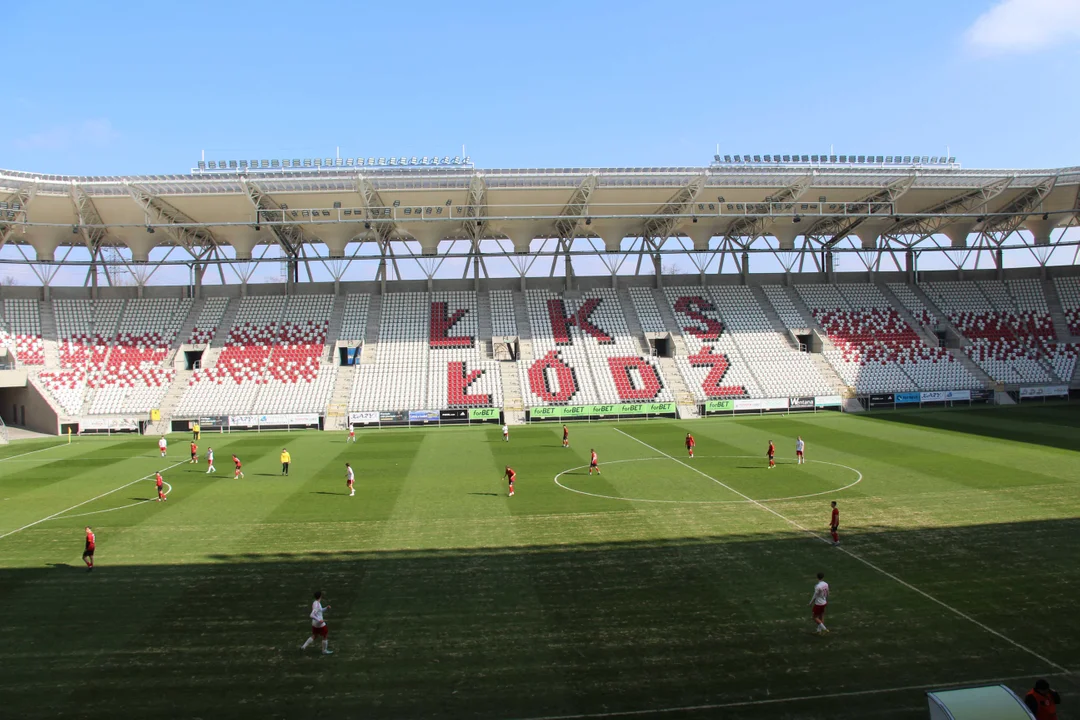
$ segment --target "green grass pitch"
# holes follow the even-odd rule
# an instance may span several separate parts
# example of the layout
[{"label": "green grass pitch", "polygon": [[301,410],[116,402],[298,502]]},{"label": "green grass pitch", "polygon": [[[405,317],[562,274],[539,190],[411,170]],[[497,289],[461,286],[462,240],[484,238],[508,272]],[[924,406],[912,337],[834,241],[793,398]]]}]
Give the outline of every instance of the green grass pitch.
[{"label": "green grass pitch", "polygon": [[[1070,702],[1077,698],[1080,653],[1080,406],[1060,405],[1003,409],[571,425],[571,449],[562,449],[560,425],[516,426],[505,444],[497,427],[364,431],[351,446],[343,433],[203,434],[199,452],[214,446],[218,473],[187,463],[187,436],[171,435],[168,459],[160,459],[152,436],[20,442],[0,449],[0,695],[4,717],[150,718],[154,717],[559,718],[577,717],[750,718],[925,718],[924,688],[1000,679],[1021,692],[1034,677],[1049,676]],[[332,657],[298,649],[310,631],[308,610],[315,589],[326,592]],[[827,637],[814,636],[807,603],[818,570],[832,585]],[[86,573],[80,559],[85,524],[97,533],[96,570]],[[825,544],[831,499],[842,509],[841,548]],[[171,488],[168,503],[153,503],[152,472],[161,468]],[[509,499],[501,472],[508,463],[517,470],[516,496]],[[806,439],[809,465],[793,465],[795,436]],[[357,496],[347,497],[344,462],[357,468]],[[597,448],[603,475],[587,475],[588,449]],[[697,458],[688,461],[682,442],[688,430],[698,439]],[[766,471],[765,446],[776,441],[780,466]],[[279,475],[282,446],[292,453],[292,476]],[[232,479],[232,452],[244,460],[245,480]]]}]

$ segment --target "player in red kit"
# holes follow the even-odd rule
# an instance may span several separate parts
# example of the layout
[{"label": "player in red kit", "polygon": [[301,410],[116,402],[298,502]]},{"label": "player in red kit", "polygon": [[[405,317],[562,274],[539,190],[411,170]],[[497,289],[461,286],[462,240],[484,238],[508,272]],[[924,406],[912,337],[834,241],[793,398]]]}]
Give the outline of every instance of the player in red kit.
[{"label": "player in red kit", "polygon": [[198,446],[193,440],[190,444],[190,456],[191,454],[190,463],[193,464],[197,464],[197,456]]},{"label": "player in red kit", "polygon": [[563,433],[562,446],[565,448],[569,448],[569,433],[568,428],[565,424],[562,429]]},{"label": "player in red kit", "polygon": [[836,501],[832,501],[831,504],[832,509],[831,513],[830,528],[831,536],[832,534],[833,545],[839,545],[838,529],[840,521],[840,516]]},{"label": "player in red kit", "polygon": [[164,484],[162,476],[160,472],[157,472],[156,475],[155,482],[158,495],[157,501],[164,501],[168,499],[164,492],[163,487]]},{"label": "player in red kit", "polygon": [[591,455],[590,460],[589,473],[590,477],[595,469],[598,476],[600,474],[600,470],[598,466],[598,459],[597,454],[594,449],[590,450]]},{"label": "player in red kit", "polygon": [[688,453],[689,458],[694,458],[694,449],[696,442],[694,438],[691,433],[687,433],[685,441],[685,445]]},{"label": "player in red kit", "polygon": [[244,474],[242,471],[242,464],[238,457],[233,453],[232,458],[234,462],[234,479],[240,479],[244,478]]},{"label": "player in red kit", "polygon": [[768,460],[768,468],[771,469],[775,466],[775,448],[774,444],[770,439],[768,446],[767,454]]},{"label": "player in red kit", "polygon": [[508,496],[514,496],[514,482],[516,478],[516,472],[509,466],[505,466],[505,475],[508,481],[509,490],[508,492]]},{"label": "player in red kit", "polygon": [[85,527],[85,541],[84,552],[82,558],[87,567],[87,571],[92,571],[94,567],[94,561],[93,559],[96,546],[96,538],[91,528],[89,526]]}]

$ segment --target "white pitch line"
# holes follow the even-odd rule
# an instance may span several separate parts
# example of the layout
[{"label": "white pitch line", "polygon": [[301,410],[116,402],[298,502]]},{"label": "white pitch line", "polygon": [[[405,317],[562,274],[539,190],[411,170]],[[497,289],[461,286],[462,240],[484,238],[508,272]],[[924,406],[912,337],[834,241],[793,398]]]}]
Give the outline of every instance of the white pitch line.
[{"label": "white pitch line", "polygon": [[[14,530],[8,532],[0,536],[0,540],[20,532],[57,517],[77,508],[121,490],[143,480],[150,478],[150,475],[146,475],[106,492],[72,506],[63,510]],[[169,470],[188,461],[181,461],[165,468],[164,471]]]},{"label": "white pitch line", "polygon": [[[1064,673],[1069,672],[1065,667],[1049,659],[935,597],[841,546],[835,546],[835,548],[855,560],[948,610],[959,617],[967,621]],[[828,540],[818,533],[802,525],[759,501],[755,500],[698,469],[617,428],[613,428],[618,432],[655,452],[668,458],[694,471],[711,480],[792,526],[827,544]]]},{"label": "white pitch line", "polygon": [[[962,681],[828,693],[813,695],[758,699],[665,708],[539,716],[517,719],[521,720],[598,720],[606,718],[629,717],[716,710],[789,703],[813,701],[915,691],[924,691],[936,688],[951,688],[980,685],[1030,679],[1032,674],[1018,676],[978,679]],[[1070,674],[1066,672],[1045,674],[1046,677],[1056,677]]]},{"label": "white pitch line", "polygon": [[[111,512],[129,508],[144,504],[148,502],[154,501],[154,499],[143,499],[136,502],[113,508],[70,515],[62,515],[53,519],[69,519]],[[163,481],[163,485],[169,489],[163,492],[166,496],[171,492],[172,488],[171,484]],[[151,478],[143,478],[148,480]]]},{"label": "white pitch line", "polygon": [[[631,498],[593,493],[573,488],[560,482],[560,477],[575,470],[584,469],[589,466],[582,465],[562,471],[554,477],[555,484],[562,489],[579,494],[598,498],[633,502],[669,504],[721,505],[726,504],[745,504],[747,500],[727,500],[705,501]],[[758,502],[785,502],[838,493],[859,484],[863,479],[862,473],[856,469],[842,464],[816,460],[808,460],[805,462],[836,466],[852,471],[858,476],[856,480],[848,485],[830,490],[796,496],[769,498],[762,498]],[[650,460],[662,460],[667,458],[637,458],[631,459],[605,461],[605,465],[629,462],[638,462]],[[723,456],[696,456],[703,459],[752,458],[757,458],[761,456],[737,455],[725,455]]]},{"label": "white pitch line", "polygon": [[45,451],[54,449],[58,447],[64,447],[70,445],[67,443],[60,443],[48,447],[11,456],[0,458],[0,462],[3,462]]}]

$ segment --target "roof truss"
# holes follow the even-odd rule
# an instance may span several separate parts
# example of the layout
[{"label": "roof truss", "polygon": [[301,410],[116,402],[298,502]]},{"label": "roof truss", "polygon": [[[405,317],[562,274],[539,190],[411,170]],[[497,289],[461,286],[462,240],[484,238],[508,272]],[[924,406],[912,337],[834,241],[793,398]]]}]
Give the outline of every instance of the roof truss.
[{"label": "roof truss", "polygon": [[218,241],[208,228],[198,226],[194,220],[174,206],[137,184],[128,184],[127,188],[132,198],[145,212],[149,224],[163,227],[176,243],[194,256],[198,254],[199,250],[205,251],[218,246]]},{"label": "roof truss", "polygon": [[37,191],[37,185],[32,183],[23,184],[16,192],[9,195],[5,200],[6,207],[0,210],[0,248],[5,244],[17,225],[13,222],[4,221],[13,221],[17,218],[25,219],[28,206],[32,203]]}]

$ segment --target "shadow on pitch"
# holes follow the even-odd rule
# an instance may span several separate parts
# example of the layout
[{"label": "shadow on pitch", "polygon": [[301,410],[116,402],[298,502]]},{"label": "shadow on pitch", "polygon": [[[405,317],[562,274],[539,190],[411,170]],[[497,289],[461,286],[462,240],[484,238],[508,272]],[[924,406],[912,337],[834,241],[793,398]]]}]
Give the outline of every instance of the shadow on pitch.
[{"label": "shadow on pitch", "polygon": [[466,494],[478,496],[484,496],[499,497],[500,495],[499,493],[485,492],[470,492]]},{"label": "shadow on pitch", "polygon": [[312,491],[308,494],[314,494],[334,496],[341,496],[348,495],[348,493],[344,492],[317,491]]}]

